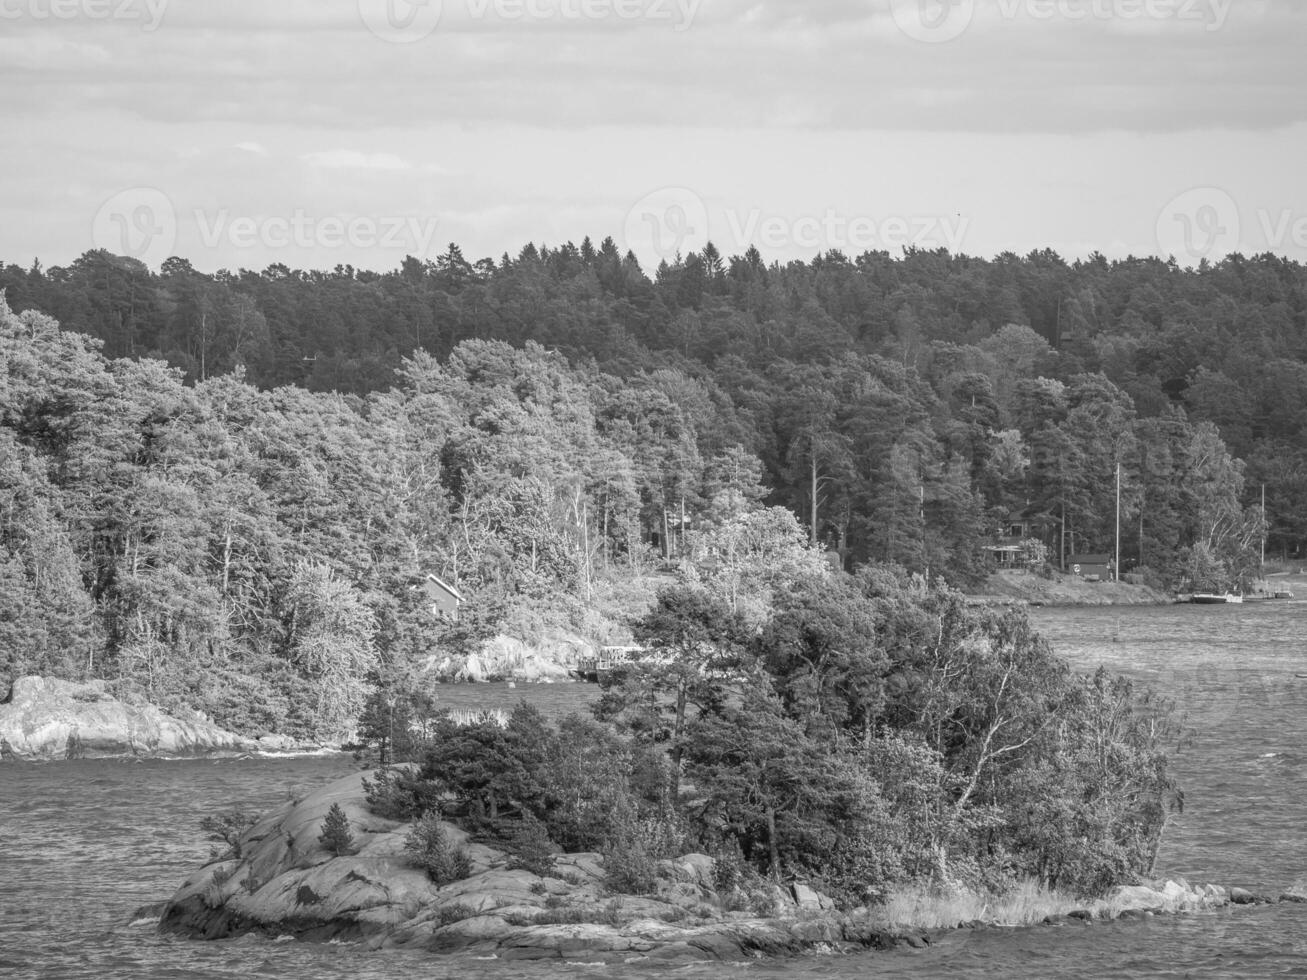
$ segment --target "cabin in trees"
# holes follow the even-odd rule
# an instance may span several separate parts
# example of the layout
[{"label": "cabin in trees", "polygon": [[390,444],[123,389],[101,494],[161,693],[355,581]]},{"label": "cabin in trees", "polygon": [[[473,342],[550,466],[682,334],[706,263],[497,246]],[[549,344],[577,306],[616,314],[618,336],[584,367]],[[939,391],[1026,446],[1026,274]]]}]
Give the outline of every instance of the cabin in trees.
[{"label": "cabin in trees", "polygon": [[1110,555],[1102,554],[1083,554],[1073,555],[1067,560],[1066,570],[1090,582],[1106,581],[1112,579],[1112,564]]},{"label": "cabin in trees", "polygon": [[459,617],[459,607],[464,602],[464,598],[458,590],[433,574],[428,574],[423,586],[430,600],[432,613],[438,618],[452,621],[456,621]]},{"label": "cabin in trees", "polygon": [[1009,517],[998,533],[984,549],[997,568],[1028,568],[1037,562],[1038,556],[1035,552],[1034,542],[1038,539],[1043,529],[1042,525],[1035,518],[1014,514]]}]

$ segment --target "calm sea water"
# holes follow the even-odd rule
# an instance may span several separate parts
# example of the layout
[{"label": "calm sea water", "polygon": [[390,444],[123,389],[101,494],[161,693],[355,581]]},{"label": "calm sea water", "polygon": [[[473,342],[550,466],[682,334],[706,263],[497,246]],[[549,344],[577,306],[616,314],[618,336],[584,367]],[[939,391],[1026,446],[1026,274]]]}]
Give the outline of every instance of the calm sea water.
[{"label": "calm sea water", "polygon": [[[0,767],[0,976],[151,980],[170,978],[451,978],[638,977],[665,971],[639,967],[564,967],[397,952],[369,953],[349,944],[324,946],[250,938],[208,944],[159,936],[152,919],[133,916],[138,907],[163,900],[208,853],[196,823],[202,813],[235,805],[262,811],[353,768],[349,758],[329,758],[203,762],[79,762],[40,766],[10,764]],[[1063,655],[1085,671],[1103,664],[1145,682],[1178,701],[1196,735],[1176,762],[1187,792],[1187,810],[1175,821],[1160,859],[1163,874],[1280,891],[1307,882],[1307,601],[1235,606],[1033,610],[1033,619]],[[1042,978],[1160,977],[1213,978],[1307,976],[1307,907],[1277,906],[1142,922],[951,935],[933,949],[728,966],[709,964],[674,971],[689,978],[1001,977]],[[500,689],[507,706],[525,694],[553,714],[570,709],[594,689],[564,687]],[[484,693],[450,690],[446,700],[457,707]],[[1307,581],[1294,584],[1307,597]]]}]

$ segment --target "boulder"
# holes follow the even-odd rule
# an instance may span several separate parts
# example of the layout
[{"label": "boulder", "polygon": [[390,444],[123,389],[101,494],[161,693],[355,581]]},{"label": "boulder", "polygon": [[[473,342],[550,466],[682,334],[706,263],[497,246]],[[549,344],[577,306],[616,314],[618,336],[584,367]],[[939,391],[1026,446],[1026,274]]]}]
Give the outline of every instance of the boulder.
[{"label": "boulder", "polygon": [[686,876],[686,880],[690,881],[704,888],[713,888],[715,884],[715,859],[707,855],[695,853],[682,856],[677,860],[676,864]]},{"label": "boulder", "polygon": [[1111,903],[1127,910],[1146,911],[1161,910],[1165,909],[1167,902],[1162,893],[1146,886],[1122,886],[1116,889],[1111,896]]},{"label": "boulder", "polygon": [[[795,903],[801,911],[815,912],[823,910],[823,896],[808,886],[797,882],[792,887],[792,892]],[[829,899],[824,900],[829,904]]]},{"label": "boulder", "polygon": [[198,713],[177,718],[148,703],[131,703],[112,697],[104,681],[73,682],[39,677],[24,677],[14,681],[7,701],[0,705],[0,755],[6,758],[37,761],[86,758],[139,757],[182,757],[241,753],[258,750],[258,743],[222,729]]},{"label": "boulder", "polygon": [[462,666],[453,677],[454,681],[460,683],[481,683],[486,681],[489,675],[487,669],[483,664],[481,659],[477,654],[472,654],[467,657]]}]

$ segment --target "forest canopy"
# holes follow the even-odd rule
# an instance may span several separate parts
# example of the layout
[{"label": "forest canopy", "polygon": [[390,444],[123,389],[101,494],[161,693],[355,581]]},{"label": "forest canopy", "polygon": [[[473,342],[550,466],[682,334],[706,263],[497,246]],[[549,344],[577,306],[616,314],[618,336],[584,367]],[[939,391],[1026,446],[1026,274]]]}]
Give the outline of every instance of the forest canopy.
[{"label": "forest canopy", "polygon": [[[1072,554],[1113,551],[1116,469],[1122,473],[1122,567],[1153,584],[1227,588],[1254,575],[1264,528],[1271,554],[1299,554],[1307,511],[1307,336],[1304,268],[1276,257],[1235,257],[1190,271],[1155,259],[1067,263],[1049,251],[987,260],[914,250],[766,265],[754,251],[727,259],[710,248],[661,265],[651,278],[609,239],[469,262],[457,248],[384,274],[352,269],[201,273],[177,257],[156,272],[131,259],[90,251],[67,268],[0,266],[0,516],[0,672],[115,677],[166,706],[197,706],[235,728],[329,737],[359,713],[371,687],[446,648],[470,649],[495,632],[526,632],[544,616],[600,640],[616,627],[593,617],[596,593],[669,562],[694,566],[720,599],[758,626],[823,551],[848,570],[879,562],[967,587],[992,569],[984,546],[1017,521],[1055,563]],[[434,631],[418,585],[435,573],[476,598],[463,623]]]}]

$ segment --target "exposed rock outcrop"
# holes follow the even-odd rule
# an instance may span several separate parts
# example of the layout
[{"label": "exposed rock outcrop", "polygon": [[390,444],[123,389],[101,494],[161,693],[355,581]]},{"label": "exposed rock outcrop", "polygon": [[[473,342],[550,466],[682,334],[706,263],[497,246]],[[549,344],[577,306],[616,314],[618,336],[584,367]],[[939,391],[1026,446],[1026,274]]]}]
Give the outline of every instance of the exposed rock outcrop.
[{"label": "exposed rock outcrop", "polygon": [[8,700],[0,706],[0,758],[40,761],[83,758],[140,757],[186,757],[260,750],[259,744],[220,728],[198,714],[188,718],[173,717],[153,705],[128,703],[111,697],[104,681],[73,682],[37,677],[25,677],[14,681]]},{"label": "exposed rock outcrop", "polygon": [[[407,946],[439,951],[469,950],[506,959],[613,960],[742,960],[754,955],[794,952],[819,946],[893,946],[896,938],[866,921],[829,911],[829,900],[808,888],[800,893],[809,913],[777,888],[778,914],[763,919],[754,913],[727,910],[712,889],[712,859],[698,854],[659,863],[657,888],[647,896],[615,896],[605,891],[603,857],[597,854],[559,855],[545,877],[511,867],[506,853],[468,841],[467,834],[451,824],[443,825],[450,842],[467,849],[472,874],[439,888],[408,862],[403,847],[410,825],[378,818],[366,809],[361,773],[344,778],[260,821],[241,840],[241,856],[208,865],[186,881],[164,910],[159,928],[196,938],[223,938],[247,932],[315,940],[363,940],[374,946]],[[357,852],[347,856],[331,856],[318,843],[323,821],[332,804],[339,804],[349,818]]]},{"label": "exposed rock outcrop", "polygon": [[547,633],[529,644],[503,634],[485,642],[477,653],[466,656],[434,656],[425,664],[429,674],[440,681],[460,683],[478,683],[490,680],[510,680],[532,683],[549,683],[569,680],[580,659],[593,655],[593,645],[581,637],[563,633]]}]

